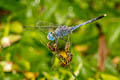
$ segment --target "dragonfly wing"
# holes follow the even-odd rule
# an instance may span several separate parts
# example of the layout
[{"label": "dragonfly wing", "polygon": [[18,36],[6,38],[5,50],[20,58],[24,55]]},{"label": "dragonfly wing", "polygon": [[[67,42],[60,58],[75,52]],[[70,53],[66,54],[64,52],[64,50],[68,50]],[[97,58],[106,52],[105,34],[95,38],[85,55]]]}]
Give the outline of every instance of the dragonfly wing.
[{"label": "dragonfly wing", "polygon": [[48,27],[54,27],[52,28],[57,27],[60,26],[49,22],[48,22],[37,20],[39,21],[37,21],[35,26]]},{"label": "dragonfly wing", "polygon": [[30,30],[40,30],[45,32],[49,32],[52,31],[53,32],[57,27],[58,29],[59,25],[55,25],[55,24],[43,21],[39,21],[41,20],[37,21],[35,25],[33,26],[24,26],[25,29]]}]

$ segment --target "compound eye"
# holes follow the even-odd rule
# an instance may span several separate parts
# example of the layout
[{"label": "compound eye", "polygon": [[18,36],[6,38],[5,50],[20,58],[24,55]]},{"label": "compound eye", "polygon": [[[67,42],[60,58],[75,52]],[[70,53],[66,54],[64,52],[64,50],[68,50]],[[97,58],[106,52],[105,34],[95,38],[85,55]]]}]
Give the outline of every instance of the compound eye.
[{"label": "compound eye", "polygon": [[50,40],[54,40],[53,36],[50,36]]},{"label": "compound eye", "polygon": [[49,32],[47,36],[48,39],[50,40],[54,40],[54,38],[52,32]]},{"label": "compound eye", "polygon": [[53,40],[53,37],[51,37],[51,40]]}]

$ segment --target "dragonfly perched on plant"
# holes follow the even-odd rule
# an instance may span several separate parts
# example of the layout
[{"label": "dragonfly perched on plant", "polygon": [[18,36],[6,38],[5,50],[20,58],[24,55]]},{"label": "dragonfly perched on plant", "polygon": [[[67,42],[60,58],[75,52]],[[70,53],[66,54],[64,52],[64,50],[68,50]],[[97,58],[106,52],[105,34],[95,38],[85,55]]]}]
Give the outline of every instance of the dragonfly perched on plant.
[{"label": "dragonfly perched on plant", "polygon": [[[72,32],[76,30],[78,28],[86,24],[93,22],[102,18],[107,15],[105,14],[102,15],[87,21],[81,24],[74,26],[70,27],[66,26],[55,26],[51,25],[47,26],[42,25],[41,22],[38,22],[38,23],[34,28],[40,29],[45,28],[43,29],[53,28],[57,28],[55,30],[51,32],[52,31],[48,32],[47,37],[47,39],[51,41],[51,42],[50,42],[47,44],[50,50],[54,51],[55,52],[57,57],[61,60],[62,64],[62,66],[64,66],[69,65],[72,59],[72,55],[70,51],[70,42],[69,41],[64,39],[65,35],[66,36],[68,37],[71,33],[72,35]],[[58,44],[58,40],[61,39],[65,41],[66,42],[65,51],[65,56],[64,56],[61,54],[59,54]],[[52,41],[54,43],[51,43]]]}]

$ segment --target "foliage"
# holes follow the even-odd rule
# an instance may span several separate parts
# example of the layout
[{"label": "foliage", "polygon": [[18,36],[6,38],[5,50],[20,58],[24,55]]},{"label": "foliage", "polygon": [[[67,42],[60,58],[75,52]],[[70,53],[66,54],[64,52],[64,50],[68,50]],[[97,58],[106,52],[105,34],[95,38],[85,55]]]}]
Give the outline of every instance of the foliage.
[{"label": "foliage", "polygon": [[[0,80],[17,80],[15,79],[21,80],[25,79],[26,80],[30,79],[31,80],[73,80],[74,78],[68,69],[60,66],[59,61],[55,56],[55,58],[54,64],[53,61],[51,65],[52,57],[54,55],[48,48],[46,45],[48,41],[45,34],[39,30],[24,30],[23,24],[25,26],[34,26],[38,20],[44,21],[51,22],[55,24],[72,26],[76,25],[105,13],[107,14],[107,16],[100,20],[96,22],[101,25],[102,29],[102,33],[103,32],[106,39],[107,45],[109,52],[107,57],[105,61],[105,67],[104,71],[100,72],[97,67],[98,67],[98,49],[99,51],[98,44],[99,32],[95,24],[96,23],[92,23],[84,26],[74,32],[71,36],[71,49],[73,56],[73,58],[71,64],[71,70],[77,75],[76,79],[81,80],[119,80],[120,78],[120,21],[120,0],[0,0],[0,56]],[[60,42],[60,46],[64,49],[64,42]]]}]

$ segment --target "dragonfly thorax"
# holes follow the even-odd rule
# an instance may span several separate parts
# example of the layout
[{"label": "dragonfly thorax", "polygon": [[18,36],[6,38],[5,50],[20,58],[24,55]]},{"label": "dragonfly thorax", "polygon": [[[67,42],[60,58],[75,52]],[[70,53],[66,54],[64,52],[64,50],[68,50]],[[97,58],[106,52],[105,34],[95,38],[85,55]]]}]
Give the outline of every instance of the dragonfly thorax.
[{"label": "dragonfly thorax", "polygon": [[55,39],[54,33],[53,32],[49,32],[47,36],[48,40],[54,41]]}]

